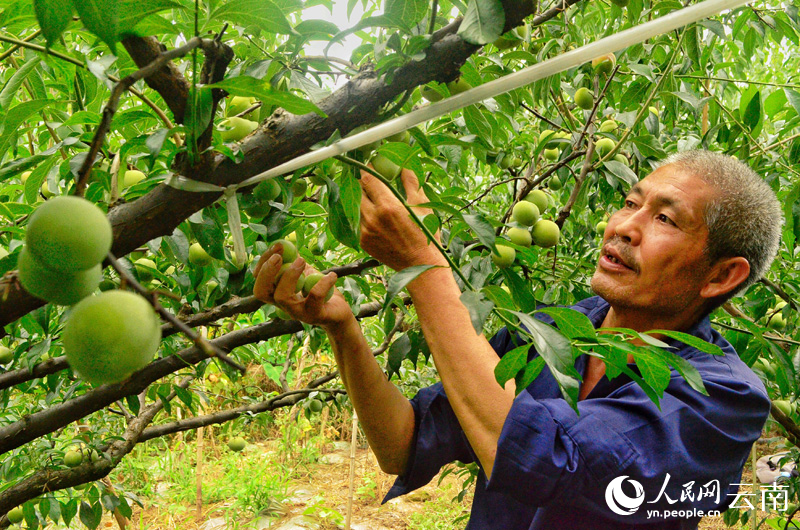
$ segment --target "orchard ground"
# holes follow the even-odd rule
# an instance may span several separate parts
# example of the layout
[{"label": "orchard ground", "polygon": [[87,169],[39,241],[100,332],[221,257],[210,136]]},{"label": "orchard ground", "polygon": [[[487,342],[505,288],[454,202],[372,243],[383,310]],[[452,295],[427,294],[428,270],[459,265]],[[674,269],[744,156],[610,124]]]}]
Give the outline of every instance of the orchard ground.
[{"label": "orchard ground", "polygon": [[[196,432],[141,446],[111,476],[111,481],[141,498],[144,508],[134,507],[132,527],[156,530],[302,529],[330,530],[343,527],[349,493],[351,418],[349,411],[340,412],[327,408],[320,414],[306,418],[299,407],[278,411],[270,425],[254,425],[242,434],[250,442],[242,453],[231,452],[226,445],[227,435],[215,426],[211,436],[206,432],[199,451]],[[464,529],[472,500],[472,487],[457,501],[467,474],[449,473],[441,480],[437,475],[426,487],[381,506],[381,501],[395,478],[382,472],[360,433],[355,458],[352,529],[375,530],[451,530]],[[758,457],[780,451],[783,438],[771,430],[757,445]],[[750,524],[727,527],[721,517],[702,519],[699,530],[746,529]],[[198,516],[196,501],[197,456],[201,457],[203,504]],[[118,528],[117,522],[107,513],[100,528]],[[750,462],[745,465],[742,483],[753,483]],[[767,515],[759,511],[759,519]]]}]

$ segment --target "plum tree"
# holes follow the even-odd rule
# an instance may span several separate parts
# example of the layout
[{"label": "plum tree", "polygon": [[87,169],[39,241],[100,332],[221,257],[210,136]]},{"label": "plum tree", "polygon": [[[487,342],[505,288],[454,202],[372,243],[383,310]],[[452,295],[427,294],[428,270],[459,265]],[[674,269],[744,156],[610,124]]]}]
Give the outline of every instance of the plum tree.
[{"label": "plum tree", "polygon": [[539,220],[540,212],[537,206],[531,202],[525,201],[519,201],[512,209],[512,218],[519,224],[530,227],[534,225]]},{"label": "plum tree", "polygon": [[541,219],[533,226],[532,233],[533,242],[537,245],[546,248],[555,246],[558,242],[560,234],[560,230],[557,224],[552,221],[544,219]]},{"label": "plum tree", "polygon": [[496,252],[492,252],[492,260],[499,268],[506,268],[512,265],[516,257],[516,253],[515,249],[506,245],[498,244],[496,246]]},{"label": "plum tree", "polygon": [[88,200],[73,196],[61,196],[47,201],[36,210],[29,220],[26,232],[26,243],[32,257],[45,267],[54,270],[65,272],[74,272],[91,268],[101,262],[109,251],[112,243],[112,234],[111,225],[102,210]]},{"label": "plum tree", "polygon": [[158,349],[161,339],[160,321],[149,302],[142,296],[127,291],[113,290],[83,300],[75,305],[64,327],[62,339],[68,364],[85,380],[94,385],[118,382],[149,363]]},{"label": "plum tree", "polygon": [[251,133],[258,127],[258,123],[253,121],[238,117],[230,117],[221,121],[219,130],[220,138],[225,142],[238,142]]},{"label": "plum tree", "polygon": [[72,305],[96,291],[102,279],[102,266],[98,264],[88,269],[69,273],[52,270],[42,266],[30,253],[27,247],[23,247],[18,257],[19,278],[24,288],[30,293],[44,300],[60,305]]}]

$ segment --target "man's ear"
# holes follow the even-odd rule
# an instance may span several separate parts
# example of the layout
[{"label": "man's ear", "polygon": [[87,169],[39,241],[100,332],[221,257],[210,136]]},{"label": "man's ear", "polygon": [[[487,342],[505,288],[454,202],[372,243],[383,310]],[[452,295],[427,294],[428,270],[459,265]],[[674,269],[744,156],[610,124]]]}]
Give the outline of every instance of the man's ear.
[{"label": "man's ear", "polygon": [[746,280],[750,273],[750,266],[748,261],[743,257],[734,257],[720,260],[711,267],[707,282],[700,292],[701,297],[710,299],[720,297],[734,290]]}]

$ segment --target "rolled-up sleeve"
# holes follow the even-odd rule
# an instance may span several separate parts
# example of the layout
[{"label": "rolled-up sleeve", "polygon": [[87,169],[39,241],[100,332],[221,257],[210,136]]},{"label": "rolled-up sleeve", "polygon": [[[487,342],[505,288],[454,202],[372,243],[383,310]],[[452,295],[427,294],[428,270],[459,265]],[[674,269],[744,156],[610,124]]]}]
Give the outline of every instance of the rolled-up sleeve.
[{"label": "rolled-up sleeve", "polygon": [[441,383],[422,389],[411,401],[415,416],[415,438],[406,471],[398,477],[383,502],[407,493],[425,485],[438,473],[442,466],[457,460],[466,463],[474,461],[474,457],[465,435],[450,405]]}]

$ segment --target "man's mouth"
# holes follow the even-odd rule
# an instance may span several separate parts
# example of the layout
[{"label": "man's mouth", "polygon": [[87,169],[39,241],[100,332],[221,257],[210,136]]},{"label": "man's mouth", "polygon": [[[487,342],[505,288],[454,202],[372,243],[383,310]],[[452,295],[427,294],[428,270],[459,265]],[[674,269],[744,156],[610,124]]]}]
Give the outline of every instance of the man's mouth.
[{"label": "man's mouth", "polygon": [[611,246],[606,246],[603,250],[601,258],[601,264],[607,269],[620,271],[625,270],[635,271],[632,260],[622,255],[625,253]]}]

